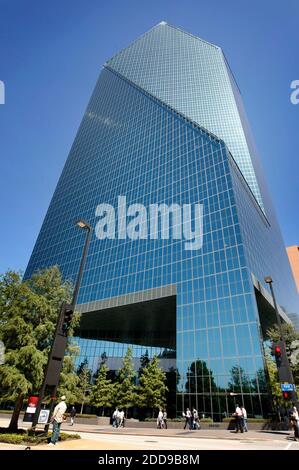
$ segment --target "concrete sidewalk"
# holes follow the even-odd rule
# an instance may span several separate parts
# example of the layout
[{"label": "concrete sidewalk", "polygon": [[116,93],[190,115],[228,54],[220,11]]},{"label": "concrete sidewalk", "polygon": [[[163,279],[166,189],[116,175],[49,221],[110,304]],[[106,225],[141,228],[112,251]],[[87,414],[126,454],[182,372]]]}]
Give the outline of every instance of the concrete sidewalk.
[{"label": "concrete sidewalk", "polygon": [[[166,437],[183,438],[194,438],[198,439],[202,438],[207,439],[220,439],[252,441],[264,441],[283,440],[281,441],[293,440],[293,431],[262,431],[250,430],[246,433],[236,433],[233,431],[214,428],[210,429],[194,430],[191,431],[182,429],[156,429],[156,427],[150,428],[114,428],[111,426],[101,426],[86,424],[75,424],[72,426],[68,423],[63,423],[60,431],[70,433],[81,433],[79,432],[95,434],[139,436]],[[27,429],[31,427],[31,423],[23,423],[20,419],[19,426],[21,428]],[[0,419],[0,426],[5,427],[9,424],[9,419]],[[43,430],[43,425],[39,427]]]},{"label": "concrete sidewalk", "polygon": [[[110,452],[117,451],[129,451],[133,450],[142,452],[146,450],[155,452],[165,450],[173,452],[187,450],[197,452],[201,450],[211,450],[215,451],[220,450],[269,450],[273,451],[286,450],[299,450],[298,442],[283,440],[271,440],[237,439],[209,438],[203,437],[195,439],[188,439],[176,436],[155,436],[157,437],[113,434],[98,434],[80,433],[82,437],[80,440],[75,440],[60,442],[55,446],[42,445],[34,446],[30,446],[29,452],[37,450],[50,451],[93,450]],[[17,450],[25,450],[25,447],[9,445],[0,445],[0,450]]]},{"label": "concrete sidewalk", "polygon": [[[125,428],[115,429],[110,426],[73,425],[62,424],[62,432],[79,433],[82,439],[58,442],[56,446],[40,445],[36,446],[31,445],[29,450],[48,450],[52,451],[63,450],[97,450],[101,451],[134,450],[175,450],[237,450],[299,450],[299,442],[293,441],[293,433],[287,432],[273,432],[251,431],[247,433],[237,433],[225,430],[216,429],[195,431],[171,429],[166,430],[138,428]],[[25,446],[4,444],[0,444],[0,450],[25,450]],[[9,424],[0,421],[0,425]],[[20,422],[20,427],[24,427]]]},{"label": "concrete sidewalk", "polygon": [[181,429],[157,429],[154,424],[153,428],[114,428],[111,426],[102,426],[75,424],[71,426],[67,423],[62,424],[62,430],[65,432],[84,432],[100,434],[112,434],[143,436],[163,437],[197,438],[224,439],[234,439],[238,440],[242,439],[247,440],[286,440],[289,438],[293,438],[293,431],[262,431],[250,430],[246,433],[235,433],[235,431],[226,430],[214,428],[210,429],[194,430],[193,431]]}]

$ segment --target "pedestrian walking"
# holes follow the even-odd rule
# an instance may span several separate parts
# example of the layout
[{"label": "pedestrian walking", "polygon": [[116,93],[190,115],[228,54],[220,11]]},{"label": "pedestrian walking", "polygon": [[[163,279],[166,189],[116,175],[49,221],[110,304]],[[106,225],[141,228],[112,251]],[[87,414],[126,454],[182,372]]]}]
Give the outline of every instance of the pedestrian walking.
[{"label": "pedestrian walking", "polygon": [[76,409],[73,405],[70,411],[71,426],[75,425],[74,424],[74,419],[76,415]]},{"label": "pedestrian walking", "polygon": [[57,440],[58,442],[60,432],[61,424],[65,419],[65,414],[67,407],[66,402],[65,404],[66,397],[62,395],[61,400],[55,408],[52,416],[51,421],[53,424],[53,430],[50,442],[48,445],[56,445]]},{"label": "pedestrian walking", "polygon": [[187,408],[186,411],[186,413],[183,413],[183,415],[185,418],[185,423],[184,428],[185,430],[187,426],[188,426],[191,431],[192,427],[192,417],[191,412],[189,408]]},{"label": "pedestrian walking", "polygon": [[293,406],[290,417],[290,422],[294,430],[294,441],[299,440],[299,415],[296,406]]},{"label": "pedestrian walking", "polygon": [[112,426],[117,428],[119,425],[119,411],[117,407],[113,413],[112,418]]},{"label": "pedestrian walking", "polygon": [[118,427],[124,427],[124,422],[125,418],[124,417],[125,415],[123,410],[120,410],[119,413],[119,417],[118,415],[119,420]]},{"label": "pedestrian walking", "polygon": [[163,412],[162,408],[160,408],[158,413],[157,420],[157,429],[162,429],[163,423]]},{"label": "pedestrian walking", "polygon": [[243,423],[242,412],[240,407],[238,403],[236,406],[235,412],[233,416],[235,417],[236,427],[236,433],[240,430],[241,433],[245,432],[244,431],[243,427]]},{"label": "pedestrian walking", "polygon": [[194,407],[192,410],[192,429],[196,430],[200,429],[200,425],[198,412]]},{"label": "pedestrian walking", "polygon": [[244,406],[241,406],[242,418],[242,425],[244,432],[248,432],[247,417],[247,412]]},{"label": "pedestrian walking", "polygon": [[165,408],[163,411],[163,426],[166,430],[167,428],[167,413]]}]

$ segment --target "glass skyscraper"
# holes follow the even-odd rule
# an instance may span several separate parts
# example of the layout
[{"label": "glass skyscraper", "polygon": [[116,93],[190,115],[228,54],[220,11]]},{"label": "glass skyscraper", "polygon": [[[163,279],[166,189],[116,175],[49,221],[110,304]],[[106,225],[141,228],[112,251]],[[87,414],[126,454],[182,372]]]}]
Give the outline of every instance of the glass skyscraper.
[{"label": "glass skyscraper", "polygon": [[[238,87],[220,48],[168,24],[163,21],[105,63],[91,98],[54,194],[24,276],[28,277],[37,269],[58,264],[66,278],[76,279],[85,235],[74,227],[74,220],[85,218],[95,229],[78,298],[82,319],[77,339],[80,346],[80,361],[86,357],[94,373],[103,359],[116,372],[128,347],[132,346],[136,370],[142,353],[157,354],[163,369],[177,376],[174,381],[175,403],[168,404],[179,416],[186,407],[194,406],[217,421],[234,410],[235,398],[244,403],[250,416],[266,415],[269,409],[269,394],[264,354],[267,327],[275,321],[273,303],[263,279],[267,274],[272,276],[282,319],[289,321],[284,312],[297,312],[297,295],[280,233],[265,185]],[[186,225],[192,235],[200,225],[202,238],[200,246],[187,249]],[[150,231],[150,208],[159,205],[156,232]],[[200,204],[202,212],[196,219],[194,207]],[[120,199],[129,208],[127,212],[119,206]]]}]

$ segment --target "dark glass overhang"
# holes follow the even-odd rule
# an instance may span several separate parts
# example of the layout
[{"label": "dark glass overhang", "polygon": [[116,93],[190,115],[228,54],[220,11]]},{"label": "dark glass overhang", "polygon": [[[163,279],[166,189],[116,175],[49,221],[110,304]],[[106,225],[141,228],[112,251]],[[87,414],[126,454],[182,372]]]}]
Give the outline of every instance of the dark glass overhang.
[{"label": "dark glass overhang", "polygon": [[87,312],[82,313],[80,326],[76,334],[82,338],[113,341],[139,345],[175,349],[176,343],[176,295],[155,299]]}]

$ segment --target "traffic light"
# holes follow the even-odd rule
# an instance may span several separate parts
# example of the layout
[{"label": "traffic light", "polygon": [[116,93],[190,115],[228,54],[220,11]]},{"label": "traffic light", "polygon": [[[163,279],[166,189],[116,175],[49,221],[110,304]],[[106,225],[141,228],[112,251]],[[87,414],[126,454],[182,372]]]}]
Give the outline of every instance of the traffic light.
[{"label": "traffic light", "polygon": [[290,391],[283,391],[283,396],[284,400],[290,400],[292,398],[291,393]]},{"label": "traffic light", "polygon": [[70,328],[74,311],[73,310],[72,306],[69,304],[65,304],[64,309],[63,316],[62,331],[65,336],[67,336],[68,331]]},{"label": "traffic light", "polygon": [[288,383],[292,384],[294,381],[288,358],[286,351],[286,347],[284,342],[282,340],[272,344],[272,354],[275,358],[277,369],[279,381],[281,383]]},{"label": "traffic light", "polygon": [[281,364],[282,360],[282,346],[281,342],[276,342],[278,343],[273,343],[272,348],[272,354],[275,358],[277,366],[278,368]]}]

